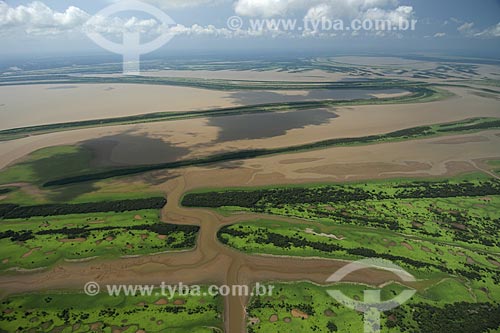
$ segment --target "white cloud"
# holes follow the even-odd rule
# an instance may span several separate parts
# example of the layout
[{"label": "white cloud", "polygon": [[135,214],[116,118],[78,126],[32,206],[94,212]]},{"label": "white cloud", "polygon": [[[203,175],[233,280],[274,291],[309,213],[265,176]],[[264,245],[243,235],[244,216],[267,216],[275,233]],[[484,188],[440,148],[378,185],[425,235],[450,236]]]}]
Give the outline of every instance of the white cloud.
[{"label": "white cloud", "polygon": [[[401,20],[408,21],[412,20],[415,14],[412,6],[399,6],[399,0],[236,0],[235,5],[235,11],[239,16],[260,17],[265,18],[291,16],[295,17],[304,15],[304,19],[308,22],[317,22],[325,18],[333,22],[342,19],[346,26],[350,24],[345,20],[354,20],[352,19],[389,21],[394,25],[400,24]],[[373,35],[381,37],[392,33],[385,31],[384,33],[378,32]],[[311,35],[318,36],[319,32],[315,32]]]},{"label": "white cloud", "polygon": [[311,21],[320,20],[323,18],[327,18],[331,16],[332,15],[331,11],[331,7],[328,5],[323,3],[316,6],[310,8],[305,16],[305,20]]},{"label": "white cloud", "polygon": [[161,25],[156,19],[139,19],[135,17],[124,19],[117,17],[113,17],[105,18],[101,16],[94,16],[81,26],[81,30],[84,32],[94,32],[104,34],[112,34],[119,35],[125,32],[138,32],[142,34],[158,34],[159,29],[161,29]]},{"label": "white cloud", "polygon": [[332,14],[337,18],[359,18],[364,15],[367,11],[380,9],[384,9],[395,8],[398,4],[398,0],[328,0],[323,2],[330,6]]},{"label": "white cloud", "polygon": [[467,35],[471,35],[473,31],[474,25],[475,25],[474,22],[465,22],[456,29],[462,34]]},{"label": "white cloud", "polygon": [[[230,1],[231,0],[140,0],[146,2],[163,9],[178,9],[198,7],[200,6],[215,5]],[[109,0],[109,2],[118,2],[122,0]]]},{"label": "white cloud", "polygon": [[[329,37],[335,36],[336,33],[305,32],[257,30],[245,30],[231,31],[225,28],[218,28],[212,25],[202,26],[196,24],[189,26],[180,25],[166,26],[154,19],[146,19],[114,17],[106,18],[92,15],[79,8],[71,6],[62,11],[57,11],[49,7],[40,1],[35,1],[26,5],[10,6],[4,1],[0,1],[0,33],[15,35],[19,32],[24,32],[30,35],[51,35],[73,33],[98,32],[104,34],[111,34],[119,36],[125,32],[133,31],[153,36],[164,33],[187,36],[212,36],[229,38],[236,37],[256,37],[260,36],[273,37],[281,36],[296,37],[320,36]],[[151,3],[173,6],[194,6],[202,4],[214,4],[226,1],[234,1],[236,13],[252,16],[268,16],[291,14],[305,15],[307,18],[318,19],[325,17],[333,19],[342,18],[352,18],[382,20],[388,20],[397,24],[400,19],[411,19],[414,14],[413,7],[407,6],[399,6],[398,0],[181,0],[146,0]],[[380,31],[376,36],[385,36]]]},{"label": "white cloud", "polygon": [[22,5],[15,7],[11,7],[3,1],[0,1],[0,27],[3,30],[11,28],[22,27],[26,32],[34,34],[39,33],[50,34],[57,33],[61,30],[71,30],[81,26],[89,19],[90,15],[78,8],[73,6],[68,7],[64,12],[56,12],[40,1],[36,1],[26,5]]},{"label": "white cloud", "polygon": [[233,34],[233,32],[229,30],[224,28],[220,29],[212,25],[202,26],[195,24],[190,27],[187,27],[183,25],[178,24],[178,25],[171,27],[167,28],[164,32],[166,32],[175,35],[182,35],[193,36],[191,35],[200,36],[205,36],[226,37],[231,37]]},{"label": "white cloud", "polygon": [[135,31],[145,33],[158,29],[159,22],[153,19],[138,19],[134,17],[128,19],[124,19],[116,17],[106,18],[95,16],[94,17],[79,8],[72,6],[68,7],[64,12],[59,12],[52,9],[40,1],[36,1],[26,5],[22,5],[15,7],[10,7],[4,2],[0,0],[0,26],[3,32],[15,30],[21,30],[30,35],[48,35],[61,34],[71,32],[78,32],[91,30],[103,33],[121,33],[125,31]]},{"label": "white cloud", "polygon": [[296,6],[300,6],[303,2],[299,0],[238,0],[235,4],[235,11],[238,15],[256,17],[264,17],[281,16],[286,14],[290,10]]},{"label": "white cloud", "polygon": [[[0,33],[24,32],[29,35],[53,35],[77,32],[96,32],[104,34],[109,34],[120,35],[125,32],[139,32],[142,34],[157,35],[163,33],[170,33],[176,35],[184,35],[223,36],[229,36],[231,31],[224,29],[218,29],[211,25],[204,27],[195,24],[190,27],[186,27],[182,25],[169,26],[164,26],[155,19],[139,19],[135,17],[128,18],[112,17],[106,18],[98,16],[92,16],[79,8],[71,6],[62,12],[55,11],[40,1],[35,1],[27,5],[22,5],[15,7],[11,7],[3,1],[0,1]],[[207,2],[204,0],[191,0],[191,5],[195,2]]]},{"label": "white cloud", "polygon": [[413,7],[409,6],[400,6],[393,10],[386,10],[378,8],[371,8],[366,11],[363,15],[362,19],[377,20],[388,20],[394,24],[398,24],[402,20],[410,20],[413,15]]},{"label": "white cloud", "polygon": [[500,21],[499,23],[480,32],[474,34],[475,37],[484,38],[493,38],[500,37]]},{"label": "white cloud", "polygon": [[465,22],[456,29],[463,35],[470,38],[495,38],[500,37],[500,22],[493,26],[487,28],[482,31],[476,28],[474,22]]},{"label": "white cloud", "polygon": [[446,36],[447,34],[443,32],[439,32],[437,33],[432,37],[437,38],[441,38]]},{"label": "white cloud", "polygon": [[303,11],[307,17],[329,16],[335,18],[359,18],[366,14],[369,10],[385,10],[385,14],[393,15],[393,10],[395,15],[401,14],[401,12],[412,7],[406,6],[402,6],[398,7],[398,0],[236,0],[235,5],[235,10],[238,15],[254,17],[266,17],[281,16],[294,13],[299,11]]}]

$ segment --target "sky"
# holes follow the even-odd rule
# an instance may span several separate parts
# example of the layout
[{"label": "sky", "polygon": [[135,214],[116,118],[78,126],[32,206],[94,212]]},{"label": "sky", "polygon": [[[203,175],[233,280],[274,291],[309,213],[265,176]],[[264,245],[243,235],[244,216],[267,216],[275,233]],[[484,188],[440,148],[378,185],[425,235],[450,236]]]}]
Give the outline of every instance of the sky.
[{"label": "sky", "polygon": [[[43,0],[38,1],[0,0],[0,56],[56,54],[89,54],[111,52],[100,47],[88,37],[89,33],[99,34],[117,43],[122,43],[124,33],[139,34],[142,42],[147,42],[165,34],[169,35],[168,42],[155,52],[167,54],[184,50],[221,54],[253,52],[264,54],[268,52],[280,53],[306,52],[326,54],[331,53],[375,53],[384,54],[417,53],[459,55],[483,57],[500,57],[500,0],[258,0],[142,0],[169,15],[172,21],[165,23],[151,15],[134,11],[126,11],[106,17],[98,13],[103,9],[121,0]],[[370,28],[369,24],[379,20],[400,27],[401,22],[415,22],[414,30]],[[366,28],[352,29],[353,22],[361,23],[368,21]],[[285,27],[286,22],[295,22],[294,26]],[[334,30],[328,23],[335,23]]]}]

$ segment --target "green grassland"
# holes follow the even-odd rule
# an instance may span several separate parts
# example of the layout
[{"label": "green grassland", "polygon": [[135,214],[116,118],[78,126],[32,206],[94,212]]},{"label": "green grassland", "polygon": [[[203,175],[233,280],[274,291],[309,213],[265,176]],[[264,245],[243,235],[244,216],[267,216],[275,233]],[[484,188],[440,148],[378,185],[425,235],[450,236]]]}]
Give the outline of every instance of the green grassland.
[{"label": "green grassland", "polygon": [[189,207],[225,208],[231,210],[244,210],[311,220],[327,224],[359,226],[377,228],[430,239],[438,238],[443,242],[452,242],[467,245],[473,244],[481,248],[486,248],[500,245],[496,236],[499,232],[500,206],[500,181],[475,174],[467,177],[441,180],[390,180],[337,184],[238,190],[214,191],[205,190],[186,194],[182,200],[182,204]]},{"label": "green grassland", "polygon": [[22,182],[26,182],[34,184],[41,184],[47,179],[58,177],[61,173],[68,174],[74,174],[86,171],[90,171],[91,152],[78,146],[57,146],[55,147],[43,148],[32,153],[15,165],[7,168],[0,172],[0,184],[4,184]]},{"label": "green grassland", "polygon": [[363,227],[317,225],[313,223],[294,223],[269,220],[257,220],[259,221],[246,222],[223,228],[219,233],[219,241],[231,247],[247,253],[281,255],[303,257],[319,257],[336,259],[355,260],[367,257],[383,258],[396,262],[419,278],[424,279],[433,279],[447,277],[460,277],[463,285],[470,289],[476,299],[486,300],[492,297],[496,299],[500,293],[500,271],[499,266],[500,258],[498,254],[460,246],[452,244],[442,243],[436,240],[425,240],[392,232]]},{"label": "green grassland", "polygon": [[[360,201],[307,203],[293,203],[255,209],[245,208],[250,210],[317,221],[327,225],[331,222],[337,224],[376,228],[383,230],[390,230],[409,236],[415,236],[426,239],[438,239],[442,242],[455,243],[464,246],[473,245],[478,248],[487,249],[493,246],[499,247],[498,239],[500,212],[500,195],[490,195],[486,197],[457,197],[405,199],[394,198],[384,199],[368,199]],[[235,207],[237,211],[241,207]]]},{"label": "green grassland", "polygon": [[218,297],[203,296],[204,287],[200,296],[196,295],[182,296],[176,294],[173,299],[168,300],[155,292],[150,296],[110,296],[103,293],[93,297],[77,293],[47,293],[12,296],[2,301],[0,308],[0,332],[4,333],[23,332],[70,332],[74,333],[95,332],[121,332],[125,333],[148,332],[181,333],[189,332],[194,333],[209,333],[222,332],[222,300]]},{"label": "green grassland", "polygon": [[[334,322],[337,327],[339,332],[363,332],[363,326],[362,315],[352,310],[343,307],[336,301],[328,295],[325,288],[308,283],[301,283],[285,284],[281,283],[279,284],[273,284],[275,288],[272,296],[256,296],[252,298],[248,307],[248,318],[250,322],[248,329],[248,333],[271,332],[329,332],[328,328],[328,322]],[[291,313],[294,309],[306,314],[308,318],[294,317]],[[277,321],[270,320],[273,315],[277,315]],[[348,285],[342,289],[348,289]]]},{"label": "green grassland", "polygon": [[0,201],[0,205],[5,203],[16,204],[25,206],[65,202],[66,203],[79,203],[109,201],[122,200],[140,199],[163,196],[165,194],[153,189],[146,183],[132,183],[121,181],[114,181],[110,180],[91,184],[78,184],[72,185],[62,188],[52,189],[40,188],[32,186],[27,187],[23,186],[9,186],[10,191],[2,195],[3,199]]},{"label": "green grassland", "polygon": [[500,181],[483,176],[469,175],[458,178],[441,180],[390,180],[329,185],[299,186],[275,188],[218,191],[214,192],[203,191],[187,194],[183,199],[183,205],[214,208],[228,213],[245,211],[290,217],[295,219],[286,222],[275,220],[271,217],[253,221],[244,222],[224,227],[218,233],[219,240],[226,245],[248,253],[311,257],[319,257],[352,260],[368,257],[382,258],[397,262],[418,277],[424,279],[434,279],[438,277],[459,277],[477,300],[499,299],[500,291],[500,245],[498,238],[500,231]]},{"label": "green grassland", "polygon": [[[56,202],[67,202],[72,203],[145,198],[164,195],[160,192],[152,189],[147,183],[115,182],[109,181],[96,184],[77,184],[55,189],[46,189],[40,188],[46,180],[55,179],[64,175],[74,175],[102,170],[94,166],[92,152],[83,146],[58,146],[40,149],[32,153],[13,165],[7,167],[0,172],[0,191],[9,190],[1,194],[4,198],[0,203],[12,203],[24,205],[40,204]],[[37,186],[36,190],[31,190],[21,186],[7,185],[20,183],[24,184],[28,183]]]},{"label": "green grassland", "polygon": [[491,162],[487,163],[493,167],[493,172],[494,172],[499,175],[500,175],[500,161],[498,160],[496,161],[489,161]]},{"label": "green grassland", "polygon": [[82,147],[61,146],[42,149],[28,156],[22,161],[0,172],[0,184],[12,184],[0,188],[8,190],[3,192],[0,202],[0,245],[2,249],[0,260],[0,270],[17,269],[35,269],[50,266],[63,260],[83,260],[96,257],[103,258],[114,258],[190,249],[194,247],[199,228],[194,226],[177,226],[164,223],[159,219],[159,202],[148,201],[154,197],[163,200],[164,194],[151,189],[147,183],[113,182],[109,181],[98,184],[80,184],[54,190],[40,190],[39,186],[47,179],[63,174],[73,174],[91,169],[92,157],[89,151]]},{"label": "green grassland", "polygon": [[[272,296],[257,296],[253,297],[248,308],[249,322],[248,333],[287,332],[291,333],[314,332],[323,333],[340,332],[363,332],[363,314],[343,306],[328,295],[327,290],[339,290],[352,299],[363,300],[365,290],[373,290],[372,287],[342,283],[329,286],[319,286],[309,283],[302,282],[287,284],[282,283],[274,284],[276,290]],[[418,291],[409,302],[400,307],[382,314],[381,319],[381,332],[410,332],[414,333],[427,332],[439,333],[462,332],[475,333],[500,331],[500,305],[491,301],[483,302],[476,302],[468,293],[467,289],[453,279],[447,279],[432,287]],[[381,295],[382,301],[390,300],[407,288],[394,283],[382,288]],[[293,315],[292,310],[300,310],[299,315]]]},{"label": "green grassland", "polygon": [[31,269],[49,266],[61,260],[83,260],[96,257],[111,258],[134,255],[140,255],[188,249],[195,247],[198,227],[169,225],[160,221],[157,210],[141,210],[120,213],[110,212],[106,213],[78,214],[58,216],[36,217],[21,219],[2,220],[0,224],[0,246],[2,250],[2,256],[0,260],[0,271],[12,268]]}]

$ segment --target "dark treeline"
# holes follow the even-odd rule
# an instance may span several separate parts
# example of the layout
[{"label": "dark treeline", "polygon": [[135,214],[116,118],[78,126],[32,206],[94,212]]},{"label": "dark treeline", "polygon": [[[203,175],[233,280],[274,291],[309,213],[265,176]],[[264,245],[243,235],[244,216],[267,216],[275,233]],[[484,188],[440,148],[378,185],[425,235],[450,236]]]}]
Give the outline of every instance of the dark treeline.
[{"label": "dark treeline", "polygon": [[487,195],[496,195],[500,194],[500,181],[493,179],[495,180],[481,181],[476,184],[468,181],[464,181],[459,183],[433,182],[420,182],[416,184],[409,184],[401,189],[395,196],[395,198],[409,199],[410,198],[435,198],[458,197],[471,197]]},{"label": "dark treeline", "polygon": [[217,192],[195,193],[187,194],[182,201],[182,205],[189,207],[210,207],[235,206],[247,208],[262,208],[268,204],[272,206],[281,206],[287,204],[313,203],[334,201],[339,202],[346,202],[373,199],[377,197],[374,194],[367,192],[360,188],[354,188],[338,186],[328,186],[315,189],[296,188],[271,189],[248,191],[231,191]]},{"label": "dark treeline", "polygon": [[[288,153],[306,150],[319,149],[330,147],[359,144],[370,144],[378,142],[420,138],[439,134],[440,125],[437,125],[435,130],[433,127],[425,126],[410,128],[384,134],[353,138],[337,138],[306,144],[288,147],[269,149],[264,149],[244,150],[220,154],[202,158],[150,165],[128,168],[120,168],[96,173],[67,177],[46,182],[43,187],[58,186],[91,181],[96,181],[104,179],[148,172],[157,170],[172,169],[191,166],[202,166],[217,163],[249,159],[276,154]],[[480,124],[483,129],[500,127],[499,121],[491,120],[486,120]],[[457,125],[462,124],[459,121]]]},{"label": "dark treeline", "polygon": [[16,242],[21,242],[29,240],[34,238],[33,232],[31,231],[20,231],[18,232],[10,230],[6,230],[8,231],[0,232],[0,239],[10,238],[11,241]]},{"label": "dark treeline", "polygon": [[[235,206],[253,209],[259,212],[271,207],[283,207],[284,205],[307,204],[343,203],[347,202],[369,200],[428,198],[467,197],[493,195],[500,195],[500,180],[489,180],[476,183],[466,181],[458,183],[438,182],[421,182],[395,185],[391,188],[378,187],[376,191],[345,185],[335,185],[313,188],[292,188],[268,189],[245,191],[233,191],[194,193],[187,194],[182,201],[183,205],[189,207],[207,207],[214,208],[226,206]],[[396,189],[395,194],[388,194],[391,189]]]},{"label": "dark treeline", "polygon": [[8,194],[8,193],[12,192],[12,189],[10,188],[0,188],[0,195]]},{"label": "dark treeline", "polygon": [[[0,239],[10,238],[10,240],[14,242],[31,240],[36,238],[37,236],[52,235],[64,237],[68,239],[87,238],[93,233],[107,231],[113,232],[114,231],[122,233],[129,231],[147,231],[169,236],[173,233],[183,233],[183,242],[171,245],[174,248],[186,248],[195,246],[196,238],[200,228],[198,226],[178,225],[163,223],[155,223],[153,224],[144,224],[132,226],[111,226],[91,228],[87,226],[83,227],[70,228],[66,227],[58,229],[41,230],[37,232],[29,231],[19,231],[19,232],[8,230],[4,232],[0,232]],[[166,239],[167,243],[175,239]]]},{"label": "dark treeline", "polygon": [[29,206],[21,206],[13,204],[0,204],[0,218],[4,219],[25,218],[40,216],[53,216],[75,214],[95,213],[102,212],[121,212],[148,209],[160,209],[164,207],[167,201],[164,197],[154,197],[142,199],[131,199],[115,201],[110,201],[70,204],[49,204]]},{"label": "dark treeline", "polygon": [[438,129],[438,132],[445,132],[466,131],[477,130],[488,129],[494,127],[500,127],[500,120],[495,120],[497,121],[486,122],[475,124],[459,126],[446,128],[442,128]]},{"label": "dark treeline", "polygon": [[[413,332],[417,333],[421,332],[446,333],[459,332],[478,333],[498,331],[500,327],[500,305],[495,303],[475,303],[457,302],[459,303],[447,304],[442,307],[438,307],[423,303],[413,304],[410,306],[399,307],[387,313],[387,317],[394,318],[387,320],[386,325],[389,328],[397,328],[402,332]],[[416,324],[406,324],[404,318],[412,318]]]},{"label": "dark treeline", "polygon": [[0,218],[4,216],[18,207],[19,207],[18,205],[14,204],[0,204]]}]

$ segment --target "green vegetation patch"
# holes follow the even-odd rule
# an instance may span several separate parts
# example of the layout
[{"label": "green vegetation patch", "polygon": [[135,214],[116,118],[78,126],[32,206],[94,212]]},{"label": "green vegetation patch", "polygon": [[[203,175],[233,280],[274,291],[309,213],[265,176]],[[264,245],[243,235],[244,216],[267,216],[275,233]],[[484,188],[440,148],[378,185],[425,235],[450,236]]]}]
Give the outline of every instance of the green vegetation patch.
[{"label": "green vegetation patch", "polygon": [[496,160],[492,161],[489,161],[488,164],[492,166],[493,170],[492,171],[500,176],[500,160]]},{"label": "green vegetation patch", "polygon": [[471,176],[453,179],[426,181],[392,180],[345,184],[289,187],[190,193],[183,198],[183,205],[209,207],[228,212],[247,211],[291,217],[302,219],[285,222],[269,219],[246,222],[224,227],[218,233],[219,240],[226,245],[248,253],[331,258],[353,260],[367,257],[387,259],[398,263],[422,278],[437,276],[461,276],[478,299],[486,299],[500,294],[500,264],[498,236],[500,232],[500,180]]},{"label": "green vegetation patch", "polygon": [[325,288],[308,283],[281,284],[274,284],[275,288],[272,296],[256,296],[252,298],[248,307],[248,333],[286,332],[295,333],[310,332],[363,332],[363,321],[362,314],[344,307],[328,295]]},{"label": "green vegetation patch", "polygon": [[267,220],[260,220],[223,227],[218,234],[219,240],[226,245],[247,253],[281,255],[303,257],[321,257],[335,259],[355,260],[365,258],[382,258],[396,262],[418,276],[425,279],[440,276],[459,276],[467,280],[476,297],[494,297],[500,294],[500,257],[494,253],[479,251],[473,247],[462,247],[437,240],[406,236],[389,231],[357,226],[333,226],[319,225],[313,222],[296,223]]},{"label": "green vegetation patch", "polygon": [[58,146],[43,149],[36,151],[31,154],[21,162],[7,168],[0,173],[0,184],[4,184],[26,182],[40,184],[50,179],[61,177],[61,175],[71,175],[91,170],[90,163],[92,157],[90,151],[78,146]]},{"label": "green vegetation patch", "polygon": [[187,297],[176,294],[172,299],[159,296],[154,291],[151,296],[110,296],[106,294],[100,294],[93,297],[77,293],[51,293],[20,295],[11,297],[2,301],[0,308],[0,332],[71,332],[75,333],[92,332],[131,332],[206,333],[222,332],[222,300],[218,297],[188,295]]},{"label": "green vegetation patch", "polygon": [[487,247],[500,246],[497,236],[500,232],[500,181],[496,179],[478,179],[454,180],[418,181],[404,180],[316,186],[312,187],[294,187],[222,191],[189,193],[183,197],[182,204],[189,207],[231,208],[271,214],[317,220],[342,225],[354,225],[378,228],[430,238],[437,238],[444,241],[481,245]]},{"label": "green vegetation patch", "polygon": [[131,212],[113,213],[100,213],[39,217],[5,220],[0,223],[0,246],[2,250],[2,256],[0,260],[0,270],[12,268],[31,269],[49,266],[61,260],[73,260],[78,261],[98,257],[114,258],[124,256],[148,254],[189,249],[194,247],[199,229],[197,226],[182,226],[169,224],[161,222],[157,210],[140,210]]},{"label": "green vegetation patch", "polygon": [[[286,284],[274,284],[276,290],[272,296],[256,296],[251,299],[248,309],[249,319],[248,333],[288,332],[292,333],[313,332],[325,333],[340,332],[363,332],[363,314],[345,307],[329,296],[326,290],[339,290],[352,299],[363,300],[365,290],[374,290],[370,287],[343,283],[330,286],[319,286],[309,283],[298,283]],[[409,332],[420,333],[429,332],[438,333],[461,332],[479,333],[488,332],[498,332],[500,328],[500,304],[493,302],[476,302],[467,297],[467,290],[461,290],[462,294],[454,295],[455,289],[446,290],[446,285],[441,285],[442,293],[448,294],[448,299],[456,297],[454,301],[429,299],[425,294],[419,292],[407,303],[400,307],[382,314],[381,321],[381,332]],[[405,287],[395,284],[391,284],[382,288],[381,295],[382,301],[390,300],[400,293]],[[462,298],[468,299],[463,302]]]},{"label": "green vegetation patch", "polygon": [[58,146],[41,149],[33,152],[14,165],[11,165],[0,171],[0,203],[14,203],[22,205],[32,205],[36,203],[57,203],[62,201],[78,203],[96,201],[104,201],[145,198],[161,195],[157,190],[153,191],[148,185],[130,182],[118,182],[102,184],[94,184],[90,183],[73,185],[49,190],[40,188],[45,182],[67,176],[71,176],[104,170],[103,168],[95,166],[93,153],[88,149],[82,146]]}]

